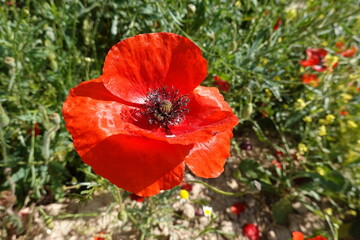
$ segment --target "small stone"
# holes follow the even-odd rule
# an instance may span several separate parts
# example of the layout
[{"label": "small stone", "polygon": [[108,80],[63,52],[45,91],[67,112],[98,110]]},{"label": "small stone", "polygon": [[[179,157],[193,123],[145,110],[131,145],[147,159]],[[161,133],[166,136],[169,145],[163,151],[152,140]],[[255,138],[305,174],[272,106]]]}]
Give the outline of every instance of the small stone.
[{"label": "small stone", "polygon": [[193,205],[189,203],[185,203],[187,204],[184,204],[183,209],[183,214],[186,218],[190,218],[191,219],[195,217],[195,209]]},{"label": "small stone", "polygon": [[[291,232],[285,227],[279,225],[275,225],[273,228],[273,230],[268,232],[268,239],[275,240],[286,240],[291,239]],[[273,236],[274,235],[276,236]]]},{"label": "small stone", "polygon": [[292,204],[293,209],[300,214],[305,214],[310,211],[300,202],[294,202],[296,203]]}]

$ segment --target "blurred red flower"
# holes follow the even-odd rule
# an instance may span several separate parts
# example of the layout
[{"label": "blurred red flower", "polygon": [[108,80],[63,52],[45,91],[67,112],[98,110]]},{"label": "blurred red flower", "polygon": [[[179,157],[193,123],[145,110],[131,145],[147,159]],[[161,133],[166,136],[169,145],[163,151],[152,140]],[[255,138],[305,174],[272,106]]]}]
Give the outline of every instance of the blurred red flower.
[{"label": "blurred red flower", "polygon": [[245,204],[241,202],[237,202],[233,204],[230,207],[231,212],[237,215],[239,215],[247,208]]},{"label": "blurred red flower", "polygon": [[278,150],[276,150],[276,155],[280,157],[282,157],[284,154],[282,151]]},{"label": "blurred red flower", "polygon": [[354,46],[350,47],[349,49],[345,49],[345,47],[343,43],[339,41],[337,42],[335,43],[337,44],[335,44],[338,49],[337,53],[341,54],[343,56],[348,58],[352,57],[356,54],[358,49]]},{"label": "blurred red flower", "polygon": [[305,84],[312,85],[310,86],[317,87],[319,84],[319,80],[317,75],[315,74],[310,74],[306,73],[302,75],[302,82]]},{"label": "blurred red flower", "polygon": [[279,169],[282,169],[282,166],[280,162],[276,160],[274,160],[273,159],[272,164]]},{"label": "blurred red flower", "polygon": [[97,234],[96,235],[93,240],[106,240],[106,232],[104,231],[102,231]]},{"label": "blurred red flower", "polygon": [[349,115],[347,114],[349,113],[345,110],[342,110],[340,113],[340,115],[345,116]]},{"label": "blurred red flower", "polygon": [[185,182],[183,182],[180,184],[180,188],[189,191],[187,192],[191,192],[193,188],[193,185]]},{"label": "blurred red flower", "polygon": [[274,26],[273,27],[274,32],[275,31],[279,29],[279,28],[282,24],[282,19],[280,18],[278,18]]},{"label": "blurred red flower", "polygon": [[228,81],[222,80],[219,76],[215,75],[217,76],[214,76],[214,85],[218,86],[218,87],[221,91],[228,92],[229,92],[230,88],[230,83],[226,82]]},{"label": "blurred red flower", "polygon": [[295,231],[293,232],[292,233],[292,240],[304,240],[304,234],[300,232],[296,231]]},{"label": "blurred red flower", "polygon": [[31,130],[30,128],[27,132],[27,134],[31,136],[32,135],[32,131],[34,131],[34,135],[35,137],[38,136],[42,134],[42,129],[41,131],[40,125],[39,123],[35,123],[35,124]]},{"label": "blurred red flower", "polygon": [[259,240],[260,238],[260,233],[257,226],[253,224],[247,224],[243,226],[243,235],[247,237],[251,240]]},{"label": "blurred red flower", "polygon": [[130,194],[130,199],[133,201],[139,202],[143,202],[145,198],[143,197],[141,197],[133,193]]},{"label": "blurred red flower", "polygon": [[306,60],[302,60],[301,59],[300,64],[305,67],[309,66],[313,68],[315,71],[322,72],[326,70],[328,68],[324,65],[325,61],[325,56],[327,55],[327,51],[325,49],[319,48],[309,48],[306,50],[307,58]]},{"label": "blurred red flower", "polygon": [[348,49],[344,51],[340,52],[341,55],[345,57],[350,58],[354,56],[357,52],[358,49],[354,46],[353,46]]},{"label": "blurred red flower", "polygon": [[167,190],[179,185],[183,178],[186,164],[195,175],[206,178],[217,177],[222,173],[225,161],[230,155],[230,139],[232,135],[232,129],[239,121],[216,88],[198,86],[207,77],[207,63],[197,46],[187,38],[171,33],[151,33],[138,35],[124,40],[113,46],[106,57],[103,69],[103,75],[96,79],[84,82],[72,89],[63,106],[63,114],[67,128],[72,136],[75,148],[84,162],[90,165],[94,171],[119,187],[143,197],[155,195],[161,190]]},{"label": "blurred red flower", "polygon": [[342,51],[344,48],[344,46],[342,42],[341,41],[337,41],[339,42],[336,42],[335,46],[340,50],[338,51]]}]

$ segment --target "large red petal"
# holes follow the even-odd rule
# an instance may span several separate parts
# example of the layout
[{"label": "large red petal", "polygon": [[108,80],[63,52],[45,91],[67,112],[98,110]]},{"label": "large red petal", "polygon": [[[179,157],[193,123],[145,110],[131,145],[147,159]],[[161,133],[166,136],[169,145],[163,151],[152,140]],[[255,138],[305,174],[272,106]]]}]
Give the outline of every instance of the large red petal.
[{"label": "large red petal", "polygon": [[223,96],[220,94],[218,89],[214,87],[206,87],[198,86],[189,96],[190,100],[188,107],[190,112],[186,115],[184,120],[177,125],[170,127],[171,134],[170,135],[160,129],[152,129],[146,130],[146,125],[139,126],[139,129],[134,129],[135,132],[149,138],[165,141],[172,144],[184,144],[186,145],[200,142],[204,142],[211,139],[219,133],[220,133],[233,128],[238,122],[238,118],[233,114],[232,110],[224,100]]},{"label": "large red petal", "polygon": [[152,33],[148,34],[142,34],[123,40],[112,47],[105,60],[103,71],[105,87],[115,95],[127,101],[135,103],[143,103],[145,95],[151,90],[165,86],[177,88],[182,94],[186,94],[190,92],[204,80],[207,74],[207,62],[202,56],[200,49],[192,42],[187,38],[171,33]]},{"label": "large red petal", "polygon": [[73,138],[75,148],[81,157],[98,143],[110,136],[116,134],[130,134],[128,130],[130,124],[128,120],[130,118],[131,108],[126,105],[120,103],[121,100],[110,93],[104,86],[100,78],[81,83],[80,85],[72,89],[71,90],[69,95],[63,105],[63,114],[66,124],[66,126]]},{"label": "large red petal", "polygon": [[195,144],[189,155],[185,159],[186,164],[189,168],[196,176],[206,178],[213,178],[219,176],[223,172],[226,159],[230,156],[230,140],[232,136],[232,130],[228,130],[218,134],[209,141]]},{"label": "large red petal", "polygon": [[188,146],[171,144],[161,141],[152,140],[142,137],[138,137],[123,135],[114,135],[106,139],[93,148],[82,157],[83,161],[91,166],[95,172],[119,187],[134,193],[139,196],[151,196],[157,194],[160,190],[173,188],[182,182],[184,171],[184,159],[192,147],[192,145]]}]

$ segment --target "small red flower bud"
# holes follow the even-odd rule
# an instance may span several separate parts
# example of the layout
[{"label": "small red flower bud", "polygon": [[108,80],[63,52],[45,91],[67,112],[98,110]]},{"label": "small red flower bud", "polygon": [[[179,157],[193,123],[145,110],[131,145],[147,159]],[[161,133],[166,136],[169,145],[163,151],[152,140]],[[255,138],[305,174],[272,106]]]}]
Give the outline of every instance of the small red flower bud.
[{"label": "small red flower bud", "polygon": [[247,224],[243,226],[243,235],[247,237],[251,240],[259,240],[260,238],[260,233],[257,226],[253,224]]},{"label": "small red flower bud", "polygon": [[228,92],[229,92],[230,88],[230,83],[227,83],[229,82],[222,80],[219,76],[215,75],[217,76],[214,76],[214,85],[218,86],[218,87],[221,91]]},{"label": "small red flower bud", "polygon": [[231,212],[237,215],[239,215],[247,208],[245,204],[241,202],[237,202],[232,205],[230,207]]},{"label": "small red flower bud", "polygon": [[188,191],[188,192],[192,191],[193,187],[191,184],[184,182],[183,181],[180,185],[180,188]]},{"label": "small red flower bud", "polygon": [[282,19],[281,18],[277,19],[277,20],[274,26],[273,27],[274,32],[275,31],[279,29],[279,28],[282,24]]}]

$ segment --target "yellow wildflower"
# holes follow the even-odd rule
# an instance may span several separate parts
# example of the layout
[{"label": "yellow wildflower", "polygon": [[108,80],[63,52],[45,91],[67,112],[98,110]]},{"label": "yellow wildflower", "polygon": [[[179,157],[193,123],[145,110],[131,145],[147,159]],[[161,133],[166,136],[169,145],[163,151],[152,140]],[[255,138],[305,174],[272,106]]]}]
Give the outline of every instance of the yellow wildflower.
[{"label": "yellow wildflower", "polygon": [[343,101],[343,102],[347,103],[348,102],[352,99],[352,95],[351,95],[347,93],[343,93],[340,95]]},{"label": "yellow wildflower", "polygon": [[321,167],[316,167],[316,169],[315,169],[318,174],[322,176],[326,175],[325,174],[325,170]]},{"label": "yellow wildflower", "polygon": [[357,128],[358,126],[354,121],[350,120],[348,120],[347,123],[348,127],[351,128]]},{"label": "yellow wildflower", "polygon": [[325,64],[323,65],[327,66],[330,71],[334,71],[333,70],[336,66],[339,60],[339,57],[330,55],[326,55],[325,58]]},{"label": "yellow wildflower", "polygon": [[273,95],[271,90],[267,88],[265,90],[266,94],[270,97]]},{"label": "yellow wildflower", "polygon": [[324,213],[330,216],[334,215],[333,214],[333,212],[332,208],[326,208],[325,210],[324,208]]},{"label": "yellow wildflower", "polygon": [[295,19],[297,16],[298,15],[295,6],[294,8],[290,8],[285,10],[286,11],[287,19],[291,20],[290,21]]},{"label": "yellow wildflower", "polygon": [[333,123],[336,118],[334,115],[330,114],[328,114],[327,116],[326,114],[325,123],[325,124],[329,124]]},{"label": "yellow wildflower", "polygon": [[266,58],[260,58],[261,63],[262,65],[266,65],[268,63],[268,59]]},{"label": "yellow wildflower", "polygon": [[303,121],[308,123],[312,122],[312,118],[309,116],[307,116],[303,118]]},{"label": "yellow wildflower", "polygon": [[306,106],[306,104],[304,100],[300,98],[298,99],[297,99],[294,105],[294,108],[299,111],[305,108]]},{"label": "yellow wildflower", "polygon": [[189,192],[187,190],[183,189],[181,189],[179,193],[179,194],[181,198],[186,200],[189,199]]},{"label": "yellow wildflower", "polygon": [[299,153],[303,155],[304,153],[308,152],[308,149],[306,145],[302,143],[299,143],[298,146]]},{"label": "yellow wildflower", "polygon": [[327,131],[325,126],[323,125],[321,125],[318,129],[318,135],[321,136],[326,136],[327,135]]},{"label": "yellow wildflower", "polygon": [[274,79],[276,81],[280,81],[282,79],[278,76],[275,76]]},{"label": "yellow wildflower", "polygon": [[326,120],[324,119],[319,119],[319,124],[324,125],[326,124]]}]

